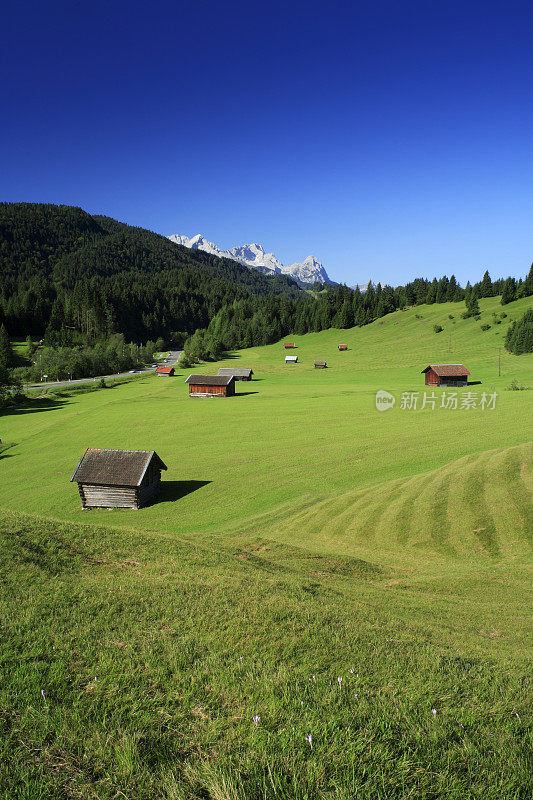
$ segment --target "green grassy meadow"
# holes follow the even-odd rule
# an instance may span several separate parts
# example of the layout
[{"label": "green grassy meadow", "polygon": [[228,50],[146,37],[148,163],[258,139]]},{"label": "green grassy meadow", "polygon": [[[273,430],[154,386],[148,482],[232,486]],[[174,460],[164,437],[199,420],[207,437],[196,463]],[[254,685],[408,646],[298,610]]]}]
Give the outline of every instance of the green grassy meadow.
[{"label": "green grassy meadow", "polygon": [[[285,365],[282,343],[239,352],[222,362],[177,373],[176,378],[144,377],[112,388],[84,393],[52,392],[0,417],[0,505],[2,520],[0,680],[0,798],[190,798],[218,800],[366,798],[530,798],[532,790],[530,693],[533,391],[507,391],[512,380],[533,389],[533,356],[512,356],[502,347],[508,325],[531,305],[531,297],[505,306],[493,298],[481,300],[481,320],[460,319],[465,304],[443,304],[399,311],[362,328],[286,337],[297,344],[298,365]],[[68,481],[87,446],[156,450],[168,466],[159,503],[142,510],[81,510],[76,486]],[[183,380],[191,371],[214,373],[221,366],[252,366],[255,381],[238,385],[235,399],[190,399]],[[459,408],[441,408],[443,389],[423,409],[424,369],[429,363],[466,363],[475,383],[457,392]],[[376,390],[392,392],[397,402],[389,411],[375,410]],[[402,408],[402,394],[418,392],[416,409]],[[481,408],[482,394],[495,395],[494,407]],[[328,361],[328,370],[314,370],[313,359]],[[467,395],[477,407],[461,408]]]}]

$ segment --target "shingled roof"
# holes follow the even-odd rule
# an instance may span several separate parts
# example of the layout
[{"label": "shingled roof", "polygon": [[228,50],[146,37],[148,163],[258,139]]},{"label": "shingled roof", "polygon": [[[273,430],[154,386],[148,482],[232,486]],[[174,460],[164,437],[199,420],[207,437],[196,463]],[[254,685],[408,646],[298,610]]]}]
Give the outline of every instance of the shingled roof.
[{"label": "shingled roof", "polygon": [[197,385],[220,386],[228,386],[234,379],[234,375],[205,375],[191,374],[184,382]]},{"label": "shingled roof", "polygon": [[158,469],[167,470],[166,466],[154,451],[139,451],[87,448],[77,466],[71,480],[80,483],[107,486],[139,486],[152,460]]},{"label": "shingled roof", "polygon": [[440,377],[458,377],[466,375],[471,375],[471,373],[463,364],[456,364],[436,365],[432,364],[422,370],[422,374],[431,369]]},{"label": "shingled roof", "polygon": [[218,375],[226,376],[231,375],[235,377],[249,377],[253,374],[253,370],[250,368],[220,368],[218,371]]}]

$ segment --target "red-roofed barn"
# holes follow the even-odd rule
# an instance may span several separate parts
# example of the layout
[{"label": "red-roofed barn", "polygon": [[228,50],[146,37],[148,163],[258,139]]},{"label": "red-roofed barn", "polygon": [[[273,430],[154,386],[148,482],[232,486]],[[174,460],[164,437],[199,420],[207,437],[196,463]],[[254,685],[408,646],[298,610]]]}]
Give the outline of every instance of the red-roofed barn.
[{"label": "red-roofed barn", "polygon": [[463,364],[446,364],[444,365],[430,365],[423,370],[421,374],[425,374],[425,385],[432,386],[447,386],[451,387],[466,386],[468,382],[468,376],[472,374]]}]

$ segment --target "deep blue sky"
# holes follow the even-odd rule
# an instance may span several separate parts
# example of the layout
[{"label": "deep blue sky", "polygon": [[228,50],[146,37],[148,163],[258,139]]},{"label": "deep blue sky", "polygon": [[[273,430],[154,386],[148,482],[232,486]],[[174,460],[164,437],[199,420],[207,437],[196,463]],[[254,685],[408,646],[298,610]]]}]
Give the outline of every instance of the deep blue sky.
[{"label": "deep blue sky", "polygon": [[82,0],[12,0],[4,8],[0,25],[0,200],[68,203],[163,233],[203,234],[223,248],[256,240],[288,264],[314,253],[334,278],[351,284],[369,279],[397,284],[417,275],[454,274],[463,282],[478,280],[486,267],[493,276],[525,274],[533,258],[533,9],[531,2],[371,0],[363,2],[258,2]]}]

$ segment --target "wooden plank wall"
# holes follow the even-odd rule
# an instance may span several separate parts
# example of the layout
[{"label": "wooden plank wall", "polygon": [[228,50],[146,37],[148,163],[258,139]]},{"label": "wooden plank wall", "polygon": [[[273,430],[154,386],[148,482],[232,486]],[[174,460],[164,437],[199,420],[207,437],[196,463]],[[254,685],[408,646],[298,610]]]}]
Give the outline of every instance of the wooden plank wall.
[{"label": "wooden plank wall", "polygon": [[82,503],[83,507],[137,507],[136,487],[97,486],[88,484],[80,484],[80,496],[82,496]]},{"label": "wooden plank wall", "polygon": [[230,387],[222,386],[192,385],[191,383],[189,392],[191,396],[226,396],[227,392],[225,391]]},{"label": "wooden plank wall", "polygon": [[139,508],[143,507],[150,503],[158,493],[160,488],[160,472],[157,476],[156,480],[141,486],[137,489],[137,500]]}]

